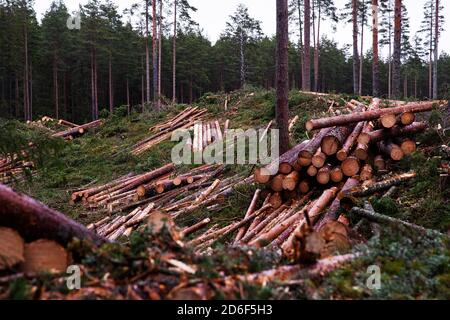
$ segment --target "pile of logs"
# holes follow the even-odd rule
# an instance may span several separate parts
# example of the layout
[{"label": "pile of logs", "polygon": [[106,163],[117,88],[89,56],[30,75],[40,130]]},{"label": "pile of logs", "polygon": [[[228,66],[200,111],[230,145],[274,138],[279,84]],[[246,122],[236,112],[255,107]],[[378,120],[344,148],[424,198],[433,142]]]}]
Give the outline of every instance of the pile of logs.
[{"label": "pile of logs", "polygon": [[202,123],[198,122],[194,124],[194,129],[192,144],[192,148],[193,152],[201,152],[208,146],[217,141],[222,141],[226,137],[230,122],[227,120],[225,123],[223,133],[222,131],[219,122],[217,121],[209,123]]},{"label": "pile of logs", "polygon": [[0,158],[0,183],[7,184],[14,182],[20,182],[26,179],[26,170],[30,171],[35,167],[32,161],[19,160],[16,156],[14,160],[12,157],[6,157],[4,158]]},{"label": "pile of logs", "polygon": [[56,138],[62,138],[66,140],[72,140],[76,137],[78,137],[84,135],[87,131],[87,130],[95,128],[103,124],[103,120],[98,120],[82,125],[76,125],[64,120],[59,120],[59,124],[64,126],[69,127],[68,129],[54,134],[52,136]]},{"label": "pile of logs", "polygon": [[[415,173],[402,174],[377,181],[375,173],[386,174],[389,161],[397,161],[416,151],[416,142],[409,136],[427,129],[427,123],[415,122],[415,113],[428,111],[433,108],[433,103],[415,103],[382,110],[380,99],[374,99],[369,107],[355,100],[346,105],[351,113],[327,118],[309,121],[307,125],[309,130],[319,129],[311,140],[305,141],[293,148],[269,166],[256,169],[254,173],[255,182],[266,185],[266,189],[257,191],[243,220],[234,223],[223,228],[212,229],[191,241],[191,245],[195,246],[199,252],[203,252],[216,241],[237,231],[233,245],[247,245],[261,247],[281,248],[285,255],[297,261],[308,261],[326,257],[336,252],[343,252],[351,246],[347,236],[347,219],[340,213],[343,208],[350,210],[354,204],[354,198],[367,196],[399,184],[415,177]],[[259,200],[264,200],[262,206],[257,210]]]},{"label": "pile of logs", "polygon": [[63,119],[57,120],[47,116],[44,116],[43,118],[36,121],[28,121],[27,124],[44,130],[49,132],[53,137],[58,138],[62,138],[66,140],[72,140],[77,137],[84,135],[89,129],[95,128],[103,124],[103,120],[98,120],[82,125],[78,125]]},{"label": "pile of logs", "polygon": [[65,272],[70,259],[69,255],[65,248],[74,238],[89,241],[96,245],[103,244],[105,240],[66,216],[25,195],[16,193],[8,187],[0,184],[0,272],[13,269],[31,275],[44,272]]},{"label": "pile of logs", "polygon": [[132,147],[131,153],[136,156],[140,155],[162,142],[170,139],[174,131],[178,129],[190,129],[194,127],[195,123],[201,121],[206,115],[208,111],[205,109],[201,109],[197,107],[188,107],[180,113],[174,117],[149,129],[149,130],[153,135],[139,142]]}]

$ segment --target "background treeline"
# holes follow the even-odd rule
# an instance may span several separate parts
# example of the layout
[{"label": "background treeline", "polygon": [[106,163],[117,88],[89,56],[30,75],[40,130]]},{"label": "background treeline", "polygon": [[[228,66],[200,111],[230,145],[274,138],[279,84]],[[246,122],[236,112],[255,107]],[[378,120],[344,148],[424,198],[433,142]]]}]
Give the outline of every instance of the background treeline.
[{"label": "background treeline", "polygon": [[[230,91],[250,85],[271,89],[275,84],[275,63],[276,39],[263,34],[259,21],[253,19],[245,6],[241,5],[224,25],[224,31],[215,45],[210,42],[190,15],[195,9],[185,0],[143,1],[120,13],[112,0],[92,0],[80,7],[81,29],[67,27],[69,13],[63,1],[53,2],[41,22],[37,21],[32,1],[18,0],[0,0],[0,117],[24,119],[28,120],[45,114],[81,123],[100,116],[120,106],[127,106],[128,111],[150,109],[156,100],[170,102],[173,98],[180,103],[191,103],[207,92]],[[353,17],[347,12],[338,12],[331,0],[314,0],[311,13],[313,38],[310,57],[312,90],[324,92],[354,93],[355,56],[351,46],[341,47],[318,31],[320,22],[334,23],[342,17]],[[430,97],[430,44],[427,40],[426,23],[423,31],[410,39],[405,8],[401,72],[403,97],[422,99]],[[302,88],[303,39],[290,43],[289,54],[290,88]],[[366,54],[358,61],[362,95],[372,95],[372,49],[366,50],[358,44],[359,50]],[[450,56],[442,52],[437,61],[438,96],[447,99],[450,81]],[[303,33],[304,1],[291,1],[291,33],[298,35]],[[380,59],[380,95],[388,97],[391,59]],[[361,1],[358,13],[359,36],[362,31],[370,32],[370,1]],[[382,19],[380,42],[388,45],[392,34],[390,20]],[[385,16],[390,11],[382,11]],[[161,95],[157,89],[159,83]]]}]

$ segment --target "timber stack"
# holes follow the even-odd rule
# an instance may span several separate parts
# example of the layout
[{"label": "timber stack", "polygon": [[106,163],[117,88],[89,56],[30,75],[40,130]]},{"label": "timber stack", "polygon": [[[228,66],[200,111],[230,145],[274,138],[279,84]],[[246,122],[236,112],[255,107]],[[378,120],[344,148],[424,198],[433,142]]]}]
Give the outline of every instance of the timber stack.
[{"label": "timber stack", "polygon": [[390,163],[400,160],[416,151],[416,143],[412,135],[426,130],[428,124],[416,121],[416,113],[430,111],[436,103],[431,102],[398,104],[393,108],[383,108],[381,100],[374,98],[368,106],[355,100],[346,104],[344,112],[333,110],[331,117],[308,121],[306,126],[309,131],[316,130],[315,135],[309,140],[299,144],[268,166],[256,169],[254,173],[254,181],[265,186],[263,190],[257,190],[246,214],[243,219],[221,228],[212,229],[190,241],[198,252],[208,252],[212,244],[228,235],[235,233],[233,245],[278,248],[288,257],[296,261],[308,262],[327,257],[336,252],[342,252],[350,247],[348,221],[341,209],[351,210],[356,198],[363,197],[382,191],[414,178],[415,172],[388,176]]},{"label": "timber stack", "polygon": [[177,130],[191,130],[199,122],[204,119],[208,112],[207,109],[201,109],[197,107],[188,107],[174,117],[151,128],[148,130],[153,134],[149,137],[139,142],[132,147],[131,154],[136,156],[141,155],[162,142],[169,140],[174,132]]},{"label": "timber stack", "polygon": [[27,161],[22,159],[18,159],[17,154],[12,156],[8,156],[0,159],[0,183],[5,184],[10,184],[14,182],[22,182],[27,178],[27,174],[31,174],[35,164],[31,161]]}]

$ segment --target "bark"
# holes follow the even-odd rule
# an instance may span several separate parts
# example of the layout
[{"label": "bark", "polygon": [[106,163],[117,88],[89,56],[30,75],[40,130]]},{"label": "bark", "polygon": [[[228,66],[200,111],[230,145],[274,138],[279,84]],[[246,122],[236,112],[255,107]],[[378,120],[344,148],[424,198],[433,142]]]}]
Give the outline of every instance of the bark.
[{"label": "bark", "polygon": [[313,120],[309,120],[306,125],[307,130],[309,131],[317,129],[327,128],[337,126],[345,126],[353,123],[357,123],[362,121],[366,121],[377,120],[382,116],[388,114],[401,114],[405,112],[410,112],[414,113],[425,112],[432,110],[434,103],[432,102],[425,102],[423,103],[413,103],[398,107],[392,108],[388,108],[376,110],[372,110],[345,115],[338,116]]},{"label": "bark", "polygon": [[321,4],[319,0],[318,5],[317,33],[315,46],[314,51],[314,91],[318,93],[319,87],[318,89],[319,73],[319,55],[320,35],[321,14]]},{"label": "bark", "polygon": [[182,230],[181,235],[183,237],[185,237],[202,229],[208,225],[211,221],[211,219],[209,218],[207,218],[190,227],[186,228]]},{"label": "bark", "polygon": [[439,20],[440,10],[439,5],[440,7],[440,1],[438,0],[434,0],[436,1],[435,8],[435,31],[434,38],[435,36],[434,43],[434,58],[433,79],[433,96],[432,96],[434,100],[437,100],[438,96],[438,63],[439,55],[438,51],[439,37],[439,27],[440,29]]},{"label": "bark", "polygon": [[304,66],[303,74],[302,89],[305,91],[311,91],[311,71],[310,62],[311,64],[310,57],[310,39],[311,27],[310,22],[310,0],[305,0],[304,3],[304,56],[303,60]]},{"label": "bark", "polygon": [[299,49],[300,67],[299,88],[302,88],[304,69],[304,58],[303,37],[303,25],[301,7],[301,1],[297,0],[297,4],[299,23]]},{"label": "bark", "polygon": [[73,135],[82,134],[88,129],[94,128],[102,124],[104,120],[96,120],[96,121],[89,123],[76,127],[70,129],[62,132],[59,132],[53,135],[53,137],[58,138],[66,138]]},{"label": "bark", "polygon": [[393,80],[392,87],[392,95],[397,98],[399,98],[401,93],[400,94],[401,79],[400,74],[401,70],[401,43],[402,21],[402,0],[395,0],[395,12],[394,35],[394,47],[393,66],[392,73],[393,71],[392,82]]},{"label": "bark", "polygon": [[53,67],[53,81],[54,89],[55,109],[55,118],[58,119],[59,119],[59,101],[58,82],[58,76],[57,57],[55,52],[54,56]]},{"label": "bark", "polygon": [[342,127],[338,127],[334,128],[331,132],[324,137],[321,143],[321,148],[322,152],[326,154],[327,156],[331,156],[337,153],[343,145],[348,137],[352,132],[354,128],[350,126],[344,126]]},{"label": "bark", "polygon": [[175,104],[176,102],[176,62],[177,34],[177,12],[178,0],[174,0],[174,20],[173,41],[173,49],[172,55],[173,53],[172,70],[172,103]]},{"label": "bark", "polygon": [[[146,100],[144,97],[143,101],[145,100],[148,104],[150,101],[150,67],[149,46],[149,17],[148,0],[145,0],[146,22],[146,75]],[[153,62],[155,58],[155,54],[154,33],[153,35]],[[143,110],[144,108],[144,101],[143,103]],[[154,23],[154,19],[153,17],[153,21]]]},{"label": "bark", "polygon": [[370,140],[372,143],[379,142],[385,140],[389,138],[408,135],[418,133],[424,131],[428,128],[428,124],[425,122],[415,122],[412,124],[404,127],[396,126],[388,130],[384,129],[377,130],[370,133]]},{"label": "bark", "polygon": [[163,36],[162,31],[163,9],[163,1],[159,0],[160,5],[159,12],[159,22],[158,43],[158,74],[157,83],[158,81],[157,90],[157,111],[159,111],[161,107],[161,94],[162,90],[161,86],[162,78],[162,38]]},{"label": "bark", "polygon": [[328,128],[323,130],[322,130],[313,137],[313,138],[298,154],[299,161],[302,166],[309,166],[311,163],[314,155],[320,147],[323,139],[326,136],[332,131],[332,128]]},{"label": "bark", "polygon": [[69,255],[67,251],[56,242],[47,240],[39,240],[32,243],[26,244],[24,252],[25,261],[22,267],[24,273],[30,275],[41,274],[45,272],[56,273],[61,273],[66,272],[69,260]]},{"label": "bark", "polygon": [[357,94],[359,93],[359,64],[358,41],[358,0],[352,0],[352,8],[353,40],[353,83],[354,93]]},{"label": "bark", "polygon": [[[157,44],[157,19],[156,0],[152,0],[152,51],[153,73],[153,95],[154,93],[153,101],[156,102],[157,96],[158,73]],[[148,97],[148,101],[150,101],[149,95]],[[148,83],[150,82],[148,79]]]},{"label": "bark", "polygon": [[[257,189],[254,195],[249,207],[246,212],[245,217],[246,218],[255,212],[257,204],[261,194],[261,190],[259,189]],[[235,241],[234,243],[237,244],[242,238],[245,234],[247,230],[247,226],[243,226],[238,232],[236,236]]]},{"label": "bark", "polygon": [[16,193],[6,186],[0,185],[0,225],[17,230],[27,241],[37,240],[43,238],[56,241],[65,246],[74,238],[91,241],[97,244],[102,244],[104,239],[91,232],[83,226],[70,219],[65,215],[50,208],[25,195]]},{"label": "bark", "polygon": [[277,0],[277,69],[276,73],[277,77],[277,106],[276,110],[277,124],[279,131],[279,140],[280,154],[283,154],[290,149],[289,132],[289,117],[288,102],[289,96],[288,61],[288,7],[287,0]]},{"label": "bark", "polygon": [[377,98],[380,94],[380,85],[379,80],[380,82],[379,57],[379,52],[378,29],[379,26],[378,21],[378,15],[379,11],[378,4],[378,0],[372,0],[372,6],[373,28],[373,57],[372,74],[373,72],[372,78],[373,86],[372,95]]},{"label": "bark", "polygon": [[109,109],[111,116],[113,112],[113,88],[112,69],[112,58],[110,54],[108,64],[109,84]]},{"label": "bark", "polygon": [[357,139],[361,132],[365,124],[365,122],[360,122],[354,129],[353,131],[348,137],[343,145],[343,146],[337,153],[337,159],[340,161],[344,161],[348,156],[351,150],[355,144],[357,140]]}]

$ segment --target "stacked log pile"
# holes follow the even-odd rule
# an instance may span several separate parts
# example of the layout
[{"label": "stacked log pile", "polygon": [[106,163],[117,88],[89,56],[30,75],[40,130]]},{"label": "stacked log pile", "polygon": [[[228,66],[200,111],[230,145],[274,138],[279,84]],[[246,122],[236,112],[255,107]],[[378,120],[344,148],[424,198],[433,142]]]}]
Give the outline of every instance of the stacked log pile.
[{"label": "stacked log pile", "polygon": [[[354,197],[363,197],[384,190],[415,177],[414,172],[387,178],[381,178],[391,162],[400,160],[416,150],[416,143],[410,136],[426,129],[427,123],[415,122],[415,113],[428,111],[433,108],[433,103],[414,103],[392,108],[381,108],[381,100],[374,99],[368,107],[354,100],[346,106],[353,111],[347,114],[309,121],[307,125],[309,130],[319,129],[311,140],[301,143],[280,157],[277,162],[263,168],[256,168],[254,175],[255,182],[266,185],[266,189],[257,191],[244,219],[220,229],[211,230],[191,241],[191,245],[195,246],[199,252],[204,252],[216,241],[237,231],[233,244],[238,246],[247,245],[261,247],[281,248],[285,255],[297,261],[307,261],[326,257],[337,251],[344,251],[351,246],[348,237],[347,220],[340,214],[344,203],[354,205]],[[261,208],[257,208],[258,199],[264,200]]]},{"label": "stacked log pile", "polygon": [[17,156],[12,156],[14,157],[8,156],[10,157],[0,158],[0,183],[5,184],[9,184],[15,182],[20,182],[26,180],[27,170],[29,174],[34,167],[33,162],[24,160],[17,159]]},{"label": "stacked log pile", "polygon": [[149,130],[153,135],[139,142],[132,147],[131,153],[136,156],[140,155],[162,142],[170,139],[174,131],[181,129],[189,129],[193,128],[195,124],[199,122],[206,116],[208,111],[205,109],[201,109],[197,107],[189,107],[184,110],[174,117],[168,120],[153,127]]},{"label": "stacked log pile", "polygon": [[[233,193],[236,187],[253,182],[252,177],[246,179],[241,175],[236,175],[228,178],[220,179],[222,173],[225,168],[221,165],[204,165],[189,172],[171,177],[157,178],[147,183],[143,183],[136,188],[134,183],[132,190],[123,193],[123,198],[119,200],[115,198],[113,193],[113,202],[109,203],[109,212],[113,214],[88,226],[88,228],[96,231],[100,235],[110,240],[115,240],[122,236],[128,236],[139,227],[147,218],[156,213],[161,212],[168,214],[174,219],[186,216],[190,213],[200,208],[204,208],[209,211],[213,211]],[[182,231],[183,235],[188,235],[206,227],[212,220],[204,219]],[[74,193],[72,199],[83,197],[86,192],[90,194],[89,190],[85,190]],[[106,188],[117,189],[115,181],[112,185],[91,188],[94,190],[98,190]],[[116,203],[120,204],[112,207]]]}]

